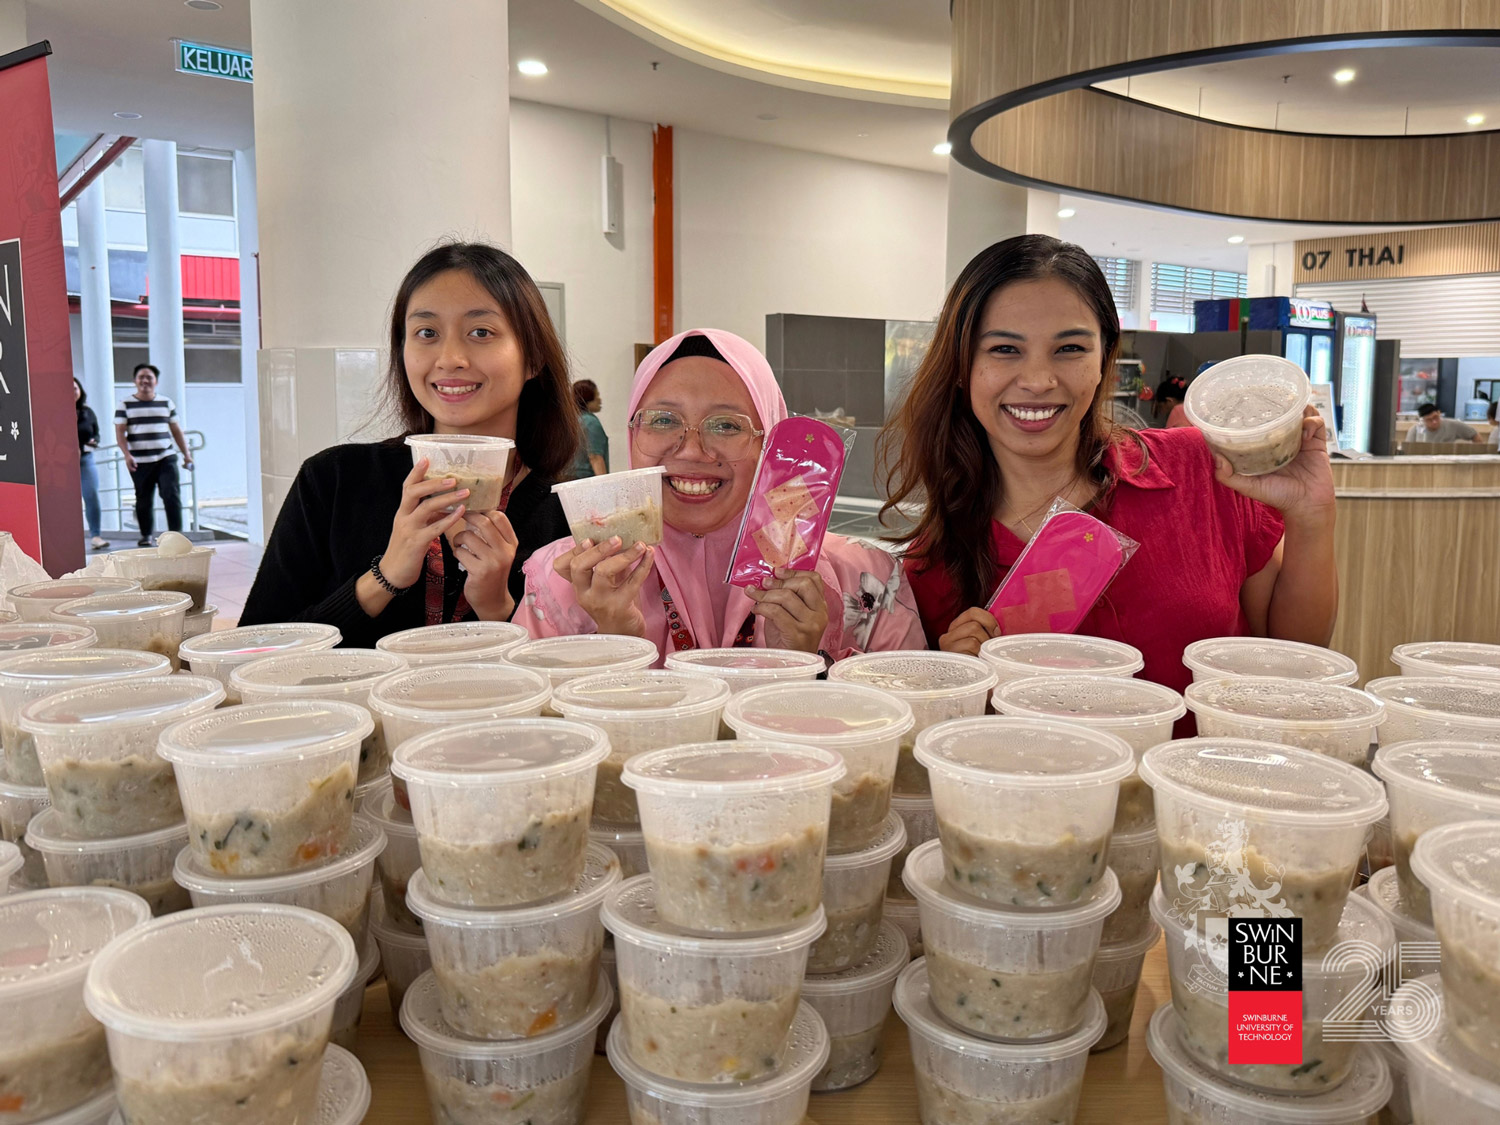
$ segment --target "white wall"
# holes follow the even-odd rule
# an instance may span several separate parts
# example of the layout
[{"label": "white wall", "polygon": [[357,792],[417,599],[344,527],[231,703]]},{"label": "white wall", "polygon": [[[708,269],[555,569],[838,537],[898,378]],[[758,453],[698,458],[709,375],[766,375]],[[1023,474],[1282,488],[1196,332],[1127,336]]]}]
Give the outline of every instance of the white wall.
[{"label": "white wall", "polygon": [[1249,297],[1291,296],[1294,282],[1295,258],[1295,243],[1290,242],[1252,244],[1248,247],[1247,262],[1247,292]]}]

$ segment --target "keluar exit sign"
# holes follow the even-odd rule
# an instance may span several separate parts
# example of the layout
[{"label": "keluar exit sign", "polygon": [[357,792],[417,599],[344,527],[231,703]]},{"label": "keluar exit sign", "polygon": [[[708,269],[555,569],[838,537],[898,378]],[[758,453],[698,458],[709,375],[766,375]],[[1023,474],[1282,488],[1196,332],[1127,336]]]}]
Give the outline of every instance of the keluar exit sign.
[{"label": "keluar exit sign", "polygon": [[176,68],[177,72],[208,76],[249,83],[253,82],[253,60],[250,53],[233,49],[176,40],[177,62]]}]

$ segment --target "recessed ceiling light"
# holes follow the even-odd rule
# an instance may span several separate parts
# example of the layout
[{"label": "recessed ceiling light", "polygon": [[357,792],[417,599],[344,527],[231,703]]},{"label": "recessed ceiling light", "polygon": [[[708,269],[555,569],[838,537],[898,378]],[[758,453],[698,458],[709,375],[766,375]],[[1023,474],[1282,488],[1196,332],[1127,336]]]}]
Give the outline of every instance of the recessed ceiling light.
[{"label": "recessed ceiling light", "polygon": [[937,155],[948,155],[952,152],[952,147],[951,143],[944,141],[933,146],[932,152]]},{"label": "recessed ceiling light", "polygon": [[1228,236],[1227,241],[1231,244],[1240,244],[1245,241],[1245,237],[1241,235]]},{"label": "recessed ceiling light", "polygon": [[1075,208],[1062,208],[1056,212],[1058,218],[1065,219],[1073,217],[1076,213]]},{"label": "recessed ceiling light", "polygon": [[112,115],[123,120],[137,120],[141,119],[142,115],[136,112],[122,111],[117,111]]},{"label": "recessed ceiling light", "polygon": [[1343,68],[1332,74],[1335,81],[1341,83],[1347,83],[1353,80],[1356,75],[1356,71],[1351,68]]},{"label": "recessed ceiling light", "polygon": [[222,9],[222,4],[214,0],[185,0],[185,6],[200,11],[217,11]]},{"label": "recessed ceiling light", "polygon": [[544,62],[534,59],[524,59],[517,62],[516,67],[521,74],[531,77],[539,77],[547,74],[550,70]]},{"label": "recessed ceiling light", "polygon": [[762,113],[757,115],[757,120],[764,122],[770,122],[778,119],[778,115],[771,113]]},{"label": "recessed ceiling light", "polygon": [[1483,114],[1476,113],[1468,115],[1465,119],[1467,124],[1474,126],[1484,123],[1485,118]]}]

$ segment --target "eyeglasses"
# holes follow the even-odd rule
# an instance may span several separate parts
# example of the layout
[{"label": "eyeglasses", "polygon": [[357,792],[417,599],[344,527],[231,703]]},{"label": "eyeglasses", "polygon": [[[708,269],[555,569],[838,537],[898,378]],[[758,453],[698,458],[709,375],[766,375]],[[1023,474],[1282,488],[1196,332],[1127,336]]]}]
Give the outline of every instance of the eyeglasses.
[{"label": "eyeglasses", "polygon": [[666,410],[640,410],[632,419],[630,424],[639,452],[647,457],[660,458],[673,455],[681,449],[689,432],[695,432],[705,453],[722,460],[739,460],[755,452],[758,440],[765,432],[755,427],[751,418],[741,414],[717,414],[706,417],[696,425],[689,425],[678,412]]}]

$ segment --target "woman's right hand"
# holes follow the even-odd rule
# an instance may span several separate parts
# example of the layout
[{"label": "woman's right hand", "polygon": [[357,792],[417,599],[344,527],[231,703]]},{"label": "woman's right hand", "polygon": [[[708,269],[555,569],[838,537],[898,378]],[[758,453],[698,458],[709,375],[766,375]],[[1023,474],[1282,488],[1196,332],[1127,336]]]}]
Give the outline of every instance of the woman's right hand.
[{"label": "woman's right hand", "polygon": [[638,601],[639,595],[654,566],[654,548],[638,543],[622,551],[621,540],[616,537],[599,544],[586,540],[559,556],[553,563],[555,572],[570,581],[579,605],[595,623],[599,632],[641,637],[645,635],[645,618]]},{"label": "woman's right hand", "polygon": [[389,540],[380,562],[381,573],[396,587],[408,587],[415,584],[420,577],[429,546],[435,539],[462,524],[465,508],[461,503],[452,513],[446,510],[448,506],[467,497],[470,493],[465,489],[454,491],[455,482],[452,478],[427,480],[428,460],[419,459],[403,483],[401,502],[393,522]]},{"label": "woman's right hand", "polygon": [[941,651],[961,653],[972,656],[979,656],[982,643],[1000,634],[998,623],[993,615],[983,609],[975,607],[966,611],[951,623],[948,631],[939,638],[939,647]]}]

